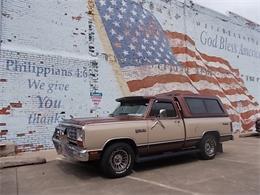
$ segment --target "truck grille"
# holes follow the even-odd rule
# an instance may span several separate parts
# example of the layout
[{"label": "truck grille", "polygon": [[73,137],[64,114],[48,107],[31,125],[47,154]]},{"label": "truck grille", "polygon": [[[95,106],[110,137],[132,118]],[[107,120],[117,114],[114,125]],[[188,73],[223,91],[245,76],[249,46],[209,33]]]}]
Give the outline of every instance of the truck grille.
[{"label": "truck grille", "polygon": [[67,132],[67,136],[68,138],[73,140],[77,140],[77,128],[73,127],[68,127],[66,128]]}]

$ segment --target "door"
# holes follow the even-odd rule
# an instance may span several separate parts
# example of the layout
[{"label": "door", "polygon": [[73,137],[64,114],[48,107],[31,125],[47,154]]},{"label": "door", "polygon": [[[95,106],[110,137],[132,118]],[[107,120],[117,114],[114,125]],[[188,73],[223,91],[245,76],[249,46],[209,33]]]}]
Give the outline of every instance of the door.
[{"label": "door", "polygon": [[176,111],[176,107],[173,103],[169,101],[165,101],[155,100],[150,111],[148,118],[149,118],[148,123],[148,131],[149,153],[155,153],[173,150],[183,147],[185,137],[184,126],[183,122],[181,118]]}]

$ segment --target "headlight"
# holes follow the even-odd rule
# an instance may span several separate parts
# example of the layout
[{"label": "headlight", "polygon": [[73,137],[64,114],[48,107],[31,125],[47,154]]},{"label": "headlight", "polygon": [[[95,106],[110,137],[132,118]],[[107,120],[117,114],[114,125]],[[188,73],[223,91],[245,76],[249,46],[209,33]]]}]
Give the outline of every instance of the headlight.
[{"label": "headlight", "polygon": [[84,140],[85,136],[85,131],[82,129],[78,129],[77,134],[77,141],[81,141],[82,142]]}]

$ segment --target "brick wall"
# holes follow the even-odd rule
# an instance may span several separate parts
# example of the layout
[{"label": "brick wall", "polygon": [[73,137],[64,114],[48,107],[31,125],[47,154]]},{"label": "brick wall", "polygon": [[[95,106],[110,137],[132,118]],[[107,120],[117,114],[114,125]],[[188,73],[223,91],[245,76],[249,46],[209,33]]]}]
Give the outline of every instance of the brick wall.
[{"label": "brick wall", "polygon": [[[113,75],[114,73],[103,55],[96,56],[97,51],[101,52],[103,49],[98,46],[93,47],[93,43],[95,36],[95,29],[93,23],[87,14],[87,5],[85,0],[77,1],[77,5],[74,0],[66,1],[53,0],[45,1],[26,1],[20,0],[8,1],[2,0],[2,18],[1,22],[2,28],[0,60],[0,85],[1,89],[0,104],[0,141],[12,141],[16,143],[18,152],[53,148],[51,137],[58,122],[65,118],[73,117],[96,116],[107,115],[118,104],[113,100],[117,97],[121,96],[116,80]],[[98,43],[97,39],[94,43]]]},{"label": "brick wall", "polygon": [[[1,12],[0,79],[0,141],[12,141],[16,143],[18,152],[53,148],[51,137],[55,127],[59,121],[72,115],[76,117],[91,116],[104,116],[113,110],[117,104],[114,99],[128,93],[125,89],[127,84],[126,80],[122,79],[121,70],[110,46],[106,39],[104,26],[96,26],[98,22],[92,12],[93,0],[46,0],[42,1],[28,0],[1,0]],[[196,43],[196,47],[202,52],[212,55],[221,57],[229,62],[239,70],[246,86],[258,102],[260,98],[259,51],[260,26],[232,13],[228,17],[190,2],[184,6],[182,2],[174,0],[170,1],[147,0],[143,1],[134,0],[141,3],[144,9],[151,12],[164,30],[186,34]],[[219,46],[213,45],[214,41],[218,41]],[[249,51],[253,51],[258,55],[251,55]],[[133,79],[136,75],[126,75]],[[114,5],[120,1],[113,1]],[[237,51],[233,49],[235,44]],[[239,108],[237,112],[243,112]],[[242,47],[243,51],[238,50]]]}]

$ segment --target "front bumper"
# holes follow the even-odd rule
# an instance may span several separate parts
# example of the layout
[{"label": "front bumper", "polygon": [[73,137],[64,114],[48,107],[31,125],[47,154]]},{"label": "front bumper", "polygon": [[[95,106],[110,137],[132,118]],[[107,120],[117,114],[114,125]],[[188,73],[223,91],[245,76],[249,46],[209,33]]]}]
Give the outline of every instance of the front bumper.
[{"label": "front bumper", "polygon": [[56,150],[58,154],[61,154],[66,157],[73,160],[80,161],[85,161],[83,162],[89,161],[89,155],[87,150],[80,148],[65,141],[63,141],[54,137],[52,139]]}]

